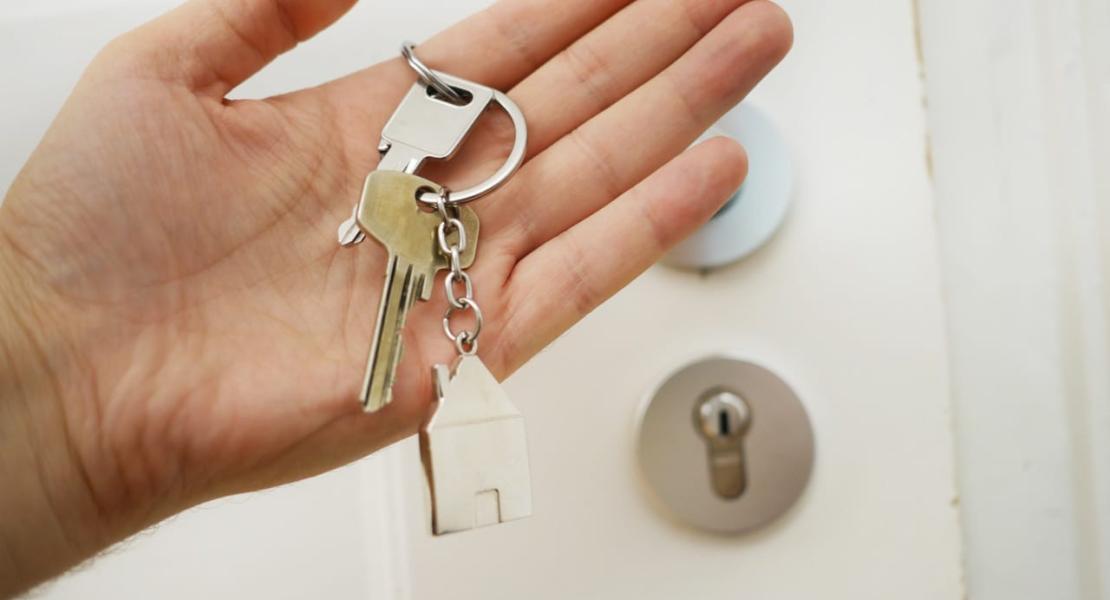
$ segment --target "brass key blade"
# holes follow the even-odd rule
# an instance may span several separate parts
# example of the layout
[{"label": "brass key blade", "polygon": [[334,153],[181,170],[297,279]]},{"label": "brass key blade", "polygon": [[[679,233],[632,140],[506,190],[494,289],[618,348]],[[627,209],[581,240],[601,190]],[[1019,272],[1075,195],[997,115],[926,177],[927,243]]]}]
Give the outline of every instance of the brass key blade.
[{"label": "brass key blade", "polygon": [[[428,300],[436,272],[448,266],[447,260],[439,251],[435,232],[442,219],[439,214],[422,210],[416,198],[420,190],[441,191],[437,184],[417,176],[397,171],[379,170],[371,173],[367,178],[357,213],[359,227],[388,250],[388,255],[384,283],[360,398],[365,410],[371,412],[379,410],[391,401],[392,386],[402,353],[402,335],[407,313],[417,299]],[[478,228],[477,218],[473,211],[463,207],[459,212],[459,217],[467,232],[468,246],[460,257],[465,268],[474,261]]]},{"label": "brass key blade", "polygon": [[403,330],[407,314],[416,297],[418,276],[412,263],[400,257],[391,254],[388,260],[384,286],[360,397],[364,410],[371,412],[379,410],[391,401],[391,393],[397,365],[400,361],[403,347]]}]

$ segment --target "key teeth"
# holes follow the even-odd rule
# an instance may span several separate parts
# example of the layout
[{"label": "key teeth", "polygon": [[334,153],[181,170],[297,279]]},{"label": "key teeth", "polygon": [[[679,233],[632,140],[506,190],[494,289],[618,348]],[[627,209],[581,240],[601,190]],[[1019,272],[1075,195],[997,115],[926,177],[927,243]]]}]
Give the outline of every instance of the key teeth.
[{"label": "key teeth", "polygon": [[434,280],[424,275],[420,275],[416,283],[420,299],[425,302],[431,299],[435,287],[429,284]]}]

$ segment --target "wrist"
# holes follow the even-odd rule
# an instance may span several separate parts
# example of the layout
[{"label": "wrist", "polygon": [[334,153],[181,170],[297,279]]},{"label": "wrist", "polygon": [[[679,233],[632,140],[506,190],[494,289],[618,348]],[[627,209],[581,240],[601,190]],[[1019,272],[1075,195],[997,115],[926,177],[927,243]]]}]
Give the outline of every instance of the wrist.
[{"label": "wrist", "polygon": [[0,597],[15,594],[61,572],[96,552],[107,538],[104,522],[70,431],[64,404],[72,364],[60,321],[44,293],[34,285],[33,273],[0,235],[0,359],[0,481],[4,482],[0,494]]}]

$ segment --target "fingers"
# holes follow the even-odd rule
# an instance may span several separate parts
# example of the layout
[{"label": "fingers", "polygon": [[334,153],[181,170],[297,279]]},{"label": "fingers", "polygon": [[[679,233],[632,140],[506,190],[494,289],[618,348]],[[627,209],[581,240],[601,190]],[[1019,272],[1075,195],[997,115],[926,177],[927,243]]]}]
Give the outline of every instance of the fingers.
[{"label": "fingers", "polygon": [[502,0],[420,44],[417,52],[430,67],[500,89],[508,89],[539,67],[561,50],[632,1],[628,0]]},{"label": "fingers", "polygon": [[568,47],[511,91],[511,95],[526,113],[537,117],[530,128],[529,155],[537,153],[630,92],[676,60],[745,0],[642,0],[631,5]]},{"label": "fingers", "polygon": [[133,68],[151,71],[167,79],[180,81],[191,89],[220,98],[282,53],[314,35],[335,21],[353,5],[356,0],[191,0],[178,8],[121,38],[114,46],[121,51],[112,55],[113,60],[128,64]]},{"label": "fingers", "polygon": [[[572,42],[596,27],[634,0],[502,0],[418,45],[415,53],[431,68],[500,89],[509,89]],[[378,136],[385,121],[417,77],[402,59],[398,58],[358,72],[325,85],[293,94],[296,101],[325,106],[344,130],[360,133],[343,139],[348,162],[359,173],[372,168],[377,158]],[[421,174],[451,187],[463,180],[473,183],[472,173],[493,172],[500,162],[505,132],[512,133],[508,118],[499,112],[492,118],[484,118],[470,135],[460,154],[446,163],[429,163]],[[453,174],[466,173],[469,177],[456,178]],[[366,107],[380,107],[386,110],[370,110]]]},{"label": "fingers", "polygon": [[[580,221],[670,160],[751,90],[785,54],[793,40],[789,18],[775,5],[764,0],[753,0],[735,10],[674,64],[602,113],[576,129],[527,164],[510,185],[513,189],[501,196],[496,209],[484,215],[492,228],[516,229],[505,238],[506,253],[519,255],[530,251]],[[512,193],[517,189],[544,190],[545,201],[535,201],[535,194]]]},{"label": "fingers", "polygon": [[[510,95],[526,115],[529,124],[527,156],[532,157],[657,74],[681,56],[736,8],[749,0],[639,0],[627,6],[559,52],[510,91]],[[502,114],[479,122],[461,153],[448,162],[428,165],[423,174],[450,187],[466,177],[457,177],[459,173],[489,173],[500,165],[506,145],[507,119],[496,120]]]},{"label": "fingers", "polygon": [[[534,156],[571,131],[653,77],[677,59],[738,6],[750,0],[639,0],[630,4],[565,47],[510,91],[510,95],[525,114],[529,123],[527,156]],[[459,181],[473,181],[474,177],[458,177],[460,173],[489,173],[499,166],[504,156],[507,120],[489,115],[474,129],[462,151],[448,162],[428,164],[422,174],[450,187]],[[594,20],[605,13],[594,13]]]},{"label": "fingers", "polygon": [[[181,82],[197,91],[221,97],[281,54],[327,27],[355,4],[353,0],[191,0],[179,8],[129,34],[113,45],[112,62]],[[501,88],[510,87],[572,41],[633,0],[503,0],[421,44],[419,54],[432,67]],[[394,61],[398,74],[404,73],[398,60]],[[373,85],[366,78],[363,85]]]},{"label": "fingers", "polygon": [[672,246],[710,218],[737,188],[746,174],[747,160],[742,148],[729,138],[715,138],[690,149],[590,217],[541,246],[517,265],[507,285],[508,305],[517,307],[501,326],[493,355],[482,355],[499,369],[499,376],[506,376],[576,322],[654,263]]},{"label": "fingers", "polygon": [[[418,45],[416,54],[431,68],[499,89],[510,88],[572,42],[605,20],[633,0],[502,0]],[[398,98],[407,91],[407,85],[416,77],[401,60],[397,59],[383,65],[384,70],[371,68],[332,83],[326,90],[336,101],[362,105],[366,97],[383,88],[383,82],[395,78],[400,84],[394,94]]]}]

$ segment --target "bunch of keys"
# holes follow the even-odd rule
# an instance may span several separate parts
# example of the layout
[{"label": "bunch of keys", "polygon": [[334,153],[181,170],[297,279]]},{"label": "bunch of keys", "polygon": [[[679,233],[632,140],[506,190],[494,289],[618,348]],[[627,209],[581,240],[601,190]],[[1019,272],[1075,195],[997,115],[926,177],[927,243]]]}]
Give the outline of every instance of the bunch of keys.
[{"label": "bunch of keys", "polygon": [[[475,212],[462,205],[484,196],[502,184],[522,164],[526,145],[526,126],[520,109],[500,91],[428,69],[414,54],[412,44],[405,43],[401,52],[419,77],[383,129],[378,169],[369,174],[353,215],[339,227],[339,243],[345,246],[355,245],[369,235],[388,250],[385,279],[360,398],[366,412],[378,411],[390,402],[394,377],[402,354],[402,334],[407,314],[416,300],[429,300],[437,272],[449,269],[444,285],[449,303],[442,327],[459,354],[451,365],[435,365],[432,370],[437,398],[431,416],[419,430],[421,456],[431,496],[432,533],[439,535],[522,518],[531,515],[531,488],[523,419],[476,353],[484,316],[473,297],[473,283],[466,272],[476,257],[479,223]],[[455,154],[483,111],[494,101],[510,115],[517,135],[505,164],[484,182],[456,193],[414,174],[427,159],[449,159]],[[451,317],[466,310],[475,314],[474,331],[453,332]]]}]

